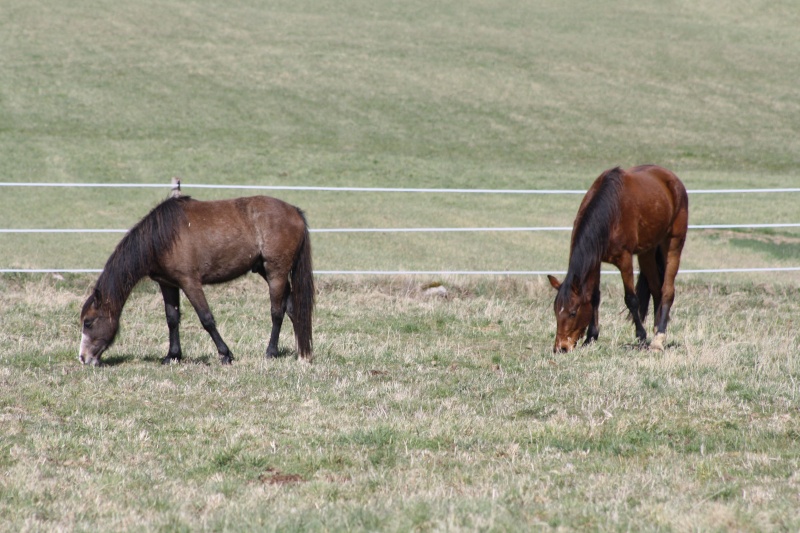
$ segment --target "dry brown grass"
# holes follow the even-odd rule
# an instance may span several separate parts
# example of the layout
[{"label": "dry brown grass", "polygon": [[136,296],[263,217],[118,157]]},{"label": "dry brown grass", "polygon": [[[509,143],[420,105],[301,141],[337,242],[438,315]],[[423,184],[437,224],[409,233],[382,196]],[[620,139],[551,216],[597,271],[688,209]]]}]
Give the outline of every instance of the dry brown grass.
[{"label": "dry brown grass", "polygon": [[[12,529],[477,529],[526,529],[543,526],[570,529],[793,529],[797,524],[800,417],[798,391],[800,339],[793,326],[798,312],[797,285],[681,282],[666,353],[632,350],[633,329],[624,317],[619,281],[609,278],[604,287],[600,342],[565,356],[550,353],[553,331],[550,285],[539,279],[320,279],[315,365],[299,365],[292,351],[276,362],[262,359],[267,330],[261,282],[253,278],[215,289],[210,300],[237,359],[231,369],[218,366],[211,342],[190,312],[184,318],[185,363],[166,367],[157,364],[167,342],[156,288],[143,284],[126,307],[120,340],[106,355],[111,365],[97,370],[80,367],[75,356],[77,312],[90,279],[76,276],[63,281],[41,278],[3,278],[0,293],[3,338],[0,342],[0,411],[3,524]],[[427,297],[423,291],[433,283],[446,287],[446,297]],[[282,345],[292,347],[290,335],[284,334]]]}]

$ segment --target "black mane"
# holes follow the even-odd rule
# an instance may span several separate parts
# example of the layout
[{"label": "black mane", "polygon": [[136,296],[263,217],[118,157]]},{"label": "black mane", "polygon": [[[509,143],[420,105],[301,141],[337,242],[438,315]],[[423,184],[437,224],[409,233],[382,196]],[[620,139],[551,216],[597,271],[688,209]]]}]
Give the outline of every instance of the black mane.
[{"label": "black mane", "polygon": [[561,306],[569,301],[569,294],[573,286],[579,287],[583,285],[588,275],[600,262],[607,250],[609,239],[609,231],[613,224],[618,220],[620,207],[620,194],[622,186],[621,169],[617,167],[605,172],[600,178],[601,182],[593,197],[583,211],[575,227],[572,242],[568,271],[559,291],[557,300]]},{"label": "black mane", "polygon": [[[119,243],[109,258],[95,286],[95,298],[99,296],[102,300],[101,304],[107,305],[112,311],[120,311],[135,285],[148,274],[153,264],[163,252],[169,250],[177,237],[178,233],[177,229],[185,222],[184,204],[192,199],[187,196],[167,199],[155,207],[132,228]],[[94,298],[90,298],[85,305],[90,304]]]}]

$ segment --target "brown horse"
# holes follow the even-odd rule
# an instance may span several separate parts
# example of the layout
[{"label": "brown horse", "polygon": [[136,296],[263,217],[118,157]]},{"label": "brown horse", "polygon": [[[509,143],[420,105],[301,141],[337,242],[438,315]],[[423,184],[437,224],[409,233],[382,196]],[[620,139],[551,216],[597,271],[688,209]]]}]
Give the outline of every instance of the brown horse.
[{"label": "brown horse", "polygon": [[222,364],[229,364],[234,357],[220,336],[201,285],[227,282],[251,271],[259,274],[268,282],[271,305],[272,330],[266,353],[267,358],[277,356],[279,335],[285,312],[292,321],[300,359],[310,362],[312,357],[312,316],[315,293],[311,257],[311,245],[305,216],[301,210],[275,198],[258,196],[228,200],[203,202],[186,197],[171,197],[157,206],[128,232],[109,258],[92,294],[83,305],[81,319],[83,325],[79,359],[84,364],[98,365],[102,354],[114,341],[123,307],[135,285],[147,275],[159,284],[164,300],[170,340],[169,352],[162,362],[180,361],[182,355],[179,337],[179,289],[184,292],[216,346]]},{"label": "brown horse", "polygon": [[[563,283],[548,275],[551,285],[558,291],[554,305],[557,322],[557,332],[553,352],[571,351],[588,327],[585,344],[595,341],[599,335],[600,273],[601,262],[611,263],[620,270],[625,292],[625,302],[636,328],[636,336],[641,347],[646,344],[646,332],[643,325],[652,296],[654,311],[655,336],[649,348],[663,351],[670,309],[674,299],[674,281],[677,274],[688,225],[688,196],[682,183],[675,174],[659,166],[647,165],[624,170],[618,167],[606,171],[598,177],[583,199],[574,222],[568,271]],[[640,275],[634,287],[633,254],[638,256]]]}]

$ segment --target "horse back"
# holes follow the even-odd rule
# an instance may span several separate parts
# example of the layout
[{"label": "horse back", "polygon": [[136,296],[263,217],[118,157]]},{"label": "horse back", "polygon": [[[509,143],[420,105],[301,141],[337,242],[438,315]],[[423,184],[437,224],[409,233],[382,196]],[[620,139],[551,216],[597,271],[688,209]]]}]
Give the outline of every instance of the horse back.
[{"label": "horse back", "polygon": [[305,233],[305,221],[299,209],[278,199],[265,196],[256,196],[228,200],[210,201],[189,201],[184,204],[185,221],[172,248],[161,260],[161,277],[179,282],[179,278],[191,277],[205,283],[219,283],[231,280],[246,274],[256,265],[263,263],[278,268],[288,262],[289,268]]}]

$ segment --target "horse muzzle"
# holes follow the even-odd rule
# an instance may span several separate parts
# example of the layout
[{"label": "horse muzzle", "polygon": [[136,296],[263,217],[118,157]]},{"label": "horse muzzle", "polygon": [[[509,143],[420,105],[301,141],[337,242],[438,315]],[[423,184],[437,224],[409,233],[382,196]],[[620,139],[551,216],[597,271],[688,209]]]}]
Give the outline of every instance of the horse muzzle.
[{"label": "horse muzzle", "polygon": [[572,351],[575,347],[576,343],[569,338],[564,339],[557,337],[555,343],[553,347],[553,353],[566,353]]},{"label": "horse muzzle", "polygon": [[100,366],[100,357],[105,350],[106,346],[99,347],[91,341],[91,340],[86,334],[82,334],[81,342],[79,350],[79,361],[84,365],[88,364],[94,366]]}]

